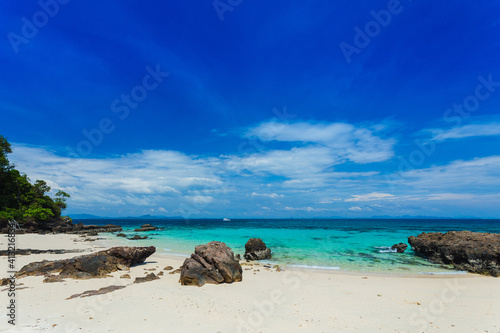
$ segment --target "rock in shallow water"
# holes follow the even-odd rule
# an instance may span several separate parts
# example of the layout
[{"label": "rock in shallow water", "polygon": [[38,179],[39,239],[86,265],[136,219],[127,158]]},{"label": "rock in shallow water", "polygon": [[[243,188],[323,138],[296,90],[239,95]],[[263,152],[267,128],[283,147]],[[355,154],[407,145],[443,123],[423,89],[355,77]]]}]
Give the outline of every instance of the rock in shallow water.
[{"label": "rock in shallow water", "polygon": [[408,246],[404,243],[400,243],[398,244],[394,244],[391,248],[392,250],[396,250],[398,254],[399,253],[404,253]]},{"label": "rock in shallow water", "polygon": [[245,245],[245,251],[244,258],[248,260],[262,260],[271,258],[271,251],[266,245],[260,238],[250,238]]},{"label": "rock in shallow water", "polygon": [[451,264],[457,269],[487,275],[500,276],[500,234],[486,233],[481,233],[466,231],[451,231],[446,233],[422,233],[416,237],[412,236],[408,238],[408,241],[414,251],[424,256],[433,262],[441,264]]},{"label": "rock in shallow water", "polygon": [[145,224],[141,225],[141,228],[134,229],[135,232],[149,231],[153,231],[161,229],[161,228],[153,226],[150,224]]},{"label": "rock in shallow water", "polygon": [[240,264],[234,257],[233,251],[224,243],[215,241],[204,245],[199,245],[195,247],[195,253],[189,258],[185,260],[181,270],[180,283],[183,285],[189,285],[202,286],[206,283],[220,284],[224,282],[229,283],[242,281],[242,269]]},{"label": "rock in shallow water", "polygon": [[145,259],[155,252],[155,246],[148,247],[114,247],[110,249],[86,255],[64,260],[34,262],[27,265],[22,268],[16,273],[16,277],[47,275],[51,273],[59,273],[62,278],[67,278],[86,279],[100,277],[104,277],[108,274],[115,271],[120,270],[145,261]]}]

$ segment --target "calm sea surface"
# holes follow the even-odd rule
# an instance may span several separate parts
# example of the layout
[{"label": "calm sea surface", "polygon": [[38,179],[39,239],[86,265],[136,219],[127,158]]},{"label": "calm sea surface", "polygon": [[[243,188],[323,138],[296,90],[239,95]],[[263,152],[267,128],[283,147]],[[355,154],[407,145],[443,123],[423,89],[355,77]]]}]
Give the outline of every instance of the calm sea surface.
[{"label": "calm sea surface", "polygon": [[269,262],[278,264],[336,270],[384,272],[391,273],[423,273],[444,274],[454,272],[431,263],[415,255],[410,246],[403,255],[389,250],[393,244],[401,242],[406,243],[409,236],[415,236],[423,232],[445,232],[453,230],[468,230],[472,231],[500,233],[500,220],[458,220],[448,219],[444,220],[380,219],[234,219],[229,222],[224,222],[220,219],[197,219],[193,220],[175,219],[149,220],[127,219],[74,220],[75,223],[94,224],[102,225],[110,223],[120,225],[128,236],[136,234],[133,229],[147,223],[164,228],[163,230],[138,233],[149,236],[148,240],[132,241],[110,235],[124,244],[137,246],[154,245],[159,253],[187,256],[194,251],[194,246],[216,240],[224,242],[236,253],[243,255],[245,242],[250,238],[261,238],[272,251],[273,257]]}]

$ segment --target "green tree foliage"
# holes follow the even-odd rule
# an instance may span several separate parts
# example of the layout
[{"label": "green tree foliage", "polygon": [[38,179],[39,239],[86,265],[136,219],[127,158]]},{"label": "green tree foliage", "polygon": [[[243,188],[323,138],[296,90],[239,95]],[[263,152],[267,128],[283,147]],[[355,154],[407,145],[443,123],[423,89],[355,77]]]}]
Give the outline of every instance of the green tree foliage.
[{"label": "green tree foliage", "polygon": [[51,189],[45,181],[41,180],[37,180],[35,184],[31,184],[29,178],[24,174],[22,174],[8,161],[7,154],[12,153],[12,147],[5,138],[0,135],[0,222],[12,219],[16,219],[19,223],[25,221],[29,218],[39,222],[48,222],[54,219],[60,218],[62,210],[66,208],[66,201],[70,196],[66,193],[62,191],[57,192],[54,199],[47,195]]}]

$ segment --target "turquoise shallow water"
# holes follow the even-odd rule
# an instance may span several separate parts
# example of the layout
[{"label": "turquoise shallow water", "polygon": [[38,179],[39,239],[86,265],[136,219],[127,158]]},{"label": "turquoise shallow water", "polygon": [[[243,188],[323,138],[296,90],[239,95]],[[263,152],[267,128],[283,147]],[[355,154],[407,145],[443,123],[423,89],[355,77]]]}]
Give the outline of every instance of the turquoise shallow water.
[{"label": "turquoise shallow water", "polygon": [[159,253],[187,256],[194,251],[194,246],[215,240],[222,241],[232,248],[234,252],[243,255],[245,242],[250,238],[261,238],[272,251],[273,257],[269,262],[296,266],[337,270],[397,273],[422,273],[443,274],[456,272],[431,263],[415,255],[409,246],[404,254],[393,253],[387,248],[398,242],[406,243],[409,236],[415,236],[422,232],[444,232],[452,230],[466,230],[500,233],[500,220],[411,220],[407,219],[389,220],[322,219],[256,220],[249,219],[226,222],[211,219],[189,220],[144,220],[122,219],[106,219],[104,220],[74,220],[86,224],[117,224],[122,226],[126,234],[130,236],[136,234],[133,229],[147,223],[164,228],[163,230],[139,233],[150,237],[146,240],[132,241],[121,239],[124,245],[155,245]]}]

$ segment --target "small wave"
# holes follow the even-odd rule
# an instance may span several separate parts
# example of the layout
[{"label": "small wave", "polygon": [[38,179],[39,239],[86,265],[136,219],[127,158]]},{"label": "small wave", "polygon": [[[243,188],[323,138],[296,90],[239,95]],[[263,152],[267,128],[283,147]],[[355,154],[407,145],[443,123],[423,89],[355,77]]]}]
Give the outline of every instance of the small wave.
[{"label": "small wave", "polygon": [[167,248],[163,248],[163,250],[167,251],[171,251],[171,249]]},{"label": "small wave", "polygon": [[383,246],[378,246],[380,247],[375,247],[378,251],[378,253],[396,253],[397,251],[397,249],[392,249],[391,247]]},{"label": "small wave", "polygon": [[293,267],[310,269],[314,269],[331,270],[340,270],[340,267],[324,266],[306,265],[286,265],[289,267]]}]

